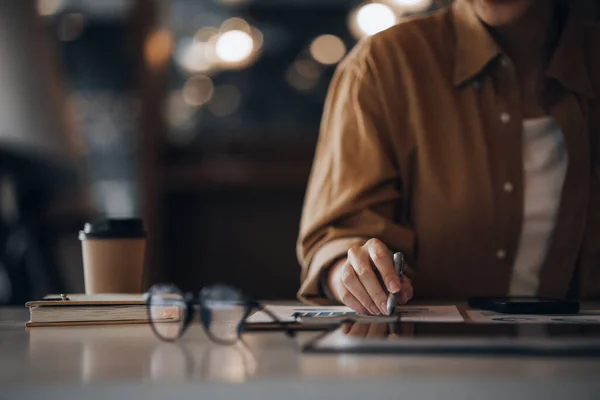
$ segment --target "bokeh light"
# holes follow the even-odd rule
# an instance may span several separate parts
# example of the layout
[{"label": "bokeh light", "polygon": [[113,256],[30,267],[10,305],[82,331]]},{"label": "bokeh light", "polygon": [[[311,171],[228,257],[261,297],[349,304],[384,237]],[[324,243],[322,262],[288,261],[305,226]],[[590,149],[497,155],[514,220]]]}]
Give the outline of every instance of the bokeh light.
[{"label": "bokeh light", "polygon": [[263,35],[261,31],[251,25],[242,18],[234,17],[224,21],[219,28],[211,27],[203,27],[198,30],[193,37],[183,37],[178,41],[174,56],[176,65],[189,75],[200,73],[211,74],[221,70],[239,69],[248,67],[257,60],[263,41]]},{"label": "bokeh light", "polygon": [[204,43],[208,42],[214,37],[218,35],[219,31],[217,28],[208,26],[209,27],[203,27],[199,29],[198,30],[195,34],[194,37],[194,41],[197,42]]},{"label": "bokeh light", "polygon": [[313,61],[309,59],[299,59],[293,64],[293,68],[297,71],[299,75],[309,79],[319,79],[321,75],[321,69],[318,64]]},{"label": "bokeh light", "polygon": [[171,144],[175,146],[184,146],[194,141],[198,135],[199,131],[197,127],[202,118],[202,108],[191,106],[184,101],[182,91],[174,90],[169,93],[165,106],[165,117],[170,127],[167,131],[166,140]]},{"label": "bokeh light", "polygon": [[191,129],[194,125],[194,116],[198,108],[191,106],[184,101],[181,91],[175,90],[170,92],[165,103],[165,116],[169,125],[175,128],[182,129]]},{"label": "bokeh light", "polygon": [[151,33],[146,40],[144,48],[144,54],[147,62],[151,67],[156,68],[166,65],[169,60],[173,47],[173,37],[170,31],[166,29],[160,29]]},{"label": "bokeh light", "polygon": [[182,89],[182,95],[183,99],[188,105],[198,107],[203,105],[211,99],[214,91],[214,86],[212,81],[208,76],[202,75],[195,75],[187,80]]},{"label": "bokeh light", "polygon": [[302,91],[308,91],[314,88],[319,82],[321,75],[321,69],[315,61],[308,59],[299,59],[293,63],[293,65],[289,67],[286,73],[286,79],[289,84],[297,90]]},{"label": "bokeh light", "polygon": [[343,41],[338,36],[327,34],[318,37],[310,44],[310,53],[314,59],[322,64],[329,65],[338,63],[343,58],[346,53],[346,47]]},{"label": "bokeh light", "polygon": [[61,10],[64,6],[64,0],[37,0],[37,8],[39,15],[44,16],[50,16],[55,14]]},{"label": "bokeh light", "polygon": [[251,31],[251,27],[249,23],[245,20],[241,18],[237,17],[233,17],[226,20],[221,24],[220,31],[223,32],[233,31],[236,30],[248,33],[252,32]]},{"label": "bokeh light", "polygon": [[216,41],[215,51],[218,58],[224,62],[229,63],[236,63],[241,62],[248,58],[252,53],[254,46],[252,38],[250,34],[246,32],[238,30],[233,30],[222,33]]},{"label": "bokeh light", "polygon": [[251,35],[254,43],[254,47],[255,51],[256,51],[262,47],[264,39],[264,36],[262,32],[258,29],[254,27],[251,27],[250,32]]},{"label": "bokeh light", "polygon": [[389,28],[397,23],[397,17],[392,8],[385,4],[375,2],[360,5],[351,16],[350,23],[350,27],[353,34],[358,38],[365,36],[370,36]]},{"label": "bokeh light", "polygon": [[393,0],[393,4],[398,7],[400,11],[407,12],[415,12],[422,11],[427,9],[431,6],[432,2],[431,0]]},{"label": "bokeh light", "polygon": [[178,42],[175,54],[175,60],[178,66],[182,68],[186,72],[190,74],[197,73],[202,73],[210,71],[215,66],[209,55],[210,51],[208,42],[200,41],[190,38],[183,38]]}]

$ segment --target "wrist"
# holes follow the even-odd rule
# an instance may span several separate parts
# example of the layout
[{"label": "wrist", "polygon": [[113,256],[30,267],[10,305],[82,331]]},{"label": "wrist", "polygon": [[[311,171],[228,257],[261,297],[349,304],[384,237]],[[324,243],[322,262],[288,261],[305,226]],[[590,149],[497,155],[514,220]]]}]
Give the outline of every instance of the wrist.
[{"label": "wrist", "polygon": [[332,264],[330,268],[326,271],[325,280],[329,293],[333,300],[339,303],[342,302],[340,298],[336,289],[337,285],[340,280],[340,276],[343,265],[346,263],[347,258],[345,257],[338,260]]}]

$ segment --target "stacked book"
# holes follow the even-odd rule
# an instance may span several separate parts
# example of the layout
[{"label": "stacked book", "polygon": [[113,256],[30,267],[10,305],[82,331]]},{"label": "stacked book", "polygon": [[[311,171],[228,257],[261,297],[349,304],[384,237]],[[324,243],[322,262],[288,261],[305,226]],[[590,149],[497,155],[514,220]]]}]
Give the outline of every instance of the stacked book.
[{"label": "stacked book", "polygon": [[107,294],[91,295],[72,294],[68,295],[49,295],[38,301],[32,301],[25,303],[30,312],[30,319],[25,325],[29,327],[42,326],[77,325],[108,324],[136,324],[149,322],[144,294]]}]

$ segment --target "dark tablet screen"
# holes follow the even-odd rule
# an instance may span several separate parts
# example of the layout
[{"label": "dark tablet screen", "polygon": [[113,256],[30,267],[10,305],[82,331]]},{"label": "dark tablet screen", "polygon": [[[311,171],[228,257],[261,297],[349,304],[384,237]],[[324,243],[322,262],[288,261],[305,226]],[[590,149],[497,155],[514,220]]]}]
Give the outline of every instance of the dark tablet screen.
[{"label": "dark tablet screen", "polygon": [[353,323],[349,322],[313,341],[304,348],[308,351],[326,352],[409,353],[419,352],[434,353],[494,353],[527,354],[549,354],[571,356],[600,356],[600,324],[480,324],[412,323]]}]

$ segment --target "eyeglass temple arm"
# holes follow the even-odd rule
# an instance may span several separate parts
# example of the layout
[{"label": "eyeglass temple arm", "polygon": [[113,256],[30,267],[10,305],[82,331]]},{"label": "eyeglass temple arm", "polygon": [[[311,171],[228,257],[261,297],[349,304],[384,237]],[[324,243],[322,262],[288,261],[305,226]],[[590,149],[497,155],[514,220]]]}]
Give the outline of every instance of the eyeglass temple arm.
[{"label": "eyeglass temple arm", "polygon": [[257,310],[258,311],[263,312],[269,316],[273,321],[283,328],[283,329],[286,334],[287,335],[291,337],[295,337],[296,333],[295,331],[288,328],[288,324],[284,322],[283,322],[273,313],[263,305],[257,302],[254,302],[254,306]]}]

